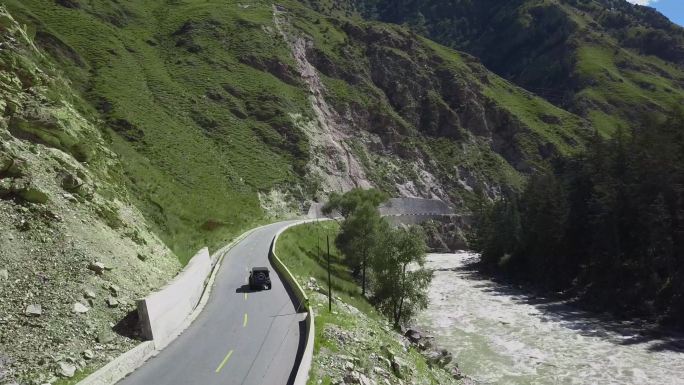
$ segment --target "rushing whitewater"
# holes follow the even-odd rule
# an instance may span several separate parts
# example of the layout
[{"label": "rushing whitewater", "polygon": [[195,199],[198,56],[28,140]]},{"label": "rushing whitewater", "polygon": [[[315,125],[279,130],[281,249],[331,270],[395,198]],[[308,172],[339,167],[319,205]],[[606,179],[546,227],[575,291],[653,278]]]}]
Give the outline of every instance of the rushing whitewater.
[{"label": "rushing whitewater", "polygon": [[430,305],[418,318],[419,326],[435,335],[438,344],[452,352],[464,373],[481,383],[487,384],[536,385],[684,385],[684,336],[645,333],[638,327],[629,323],[612,321],[606,317],[602,319],[561,302],[535,297],[479,276],[466,266],[477,259],[477,255],[466,253],[452,254],[429,254],[427,267],[435,270],[429,293]]}]

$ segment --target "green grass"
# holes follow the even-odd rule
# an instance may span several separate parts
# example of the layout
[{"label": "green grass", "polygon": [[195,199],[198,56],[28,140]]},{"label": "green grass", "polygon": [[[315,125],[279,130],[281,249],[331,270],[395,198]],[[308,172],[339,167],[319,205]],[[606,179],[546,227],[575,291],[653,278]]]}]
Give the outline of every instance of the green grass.
[{"label": "green grass", "polygon": [[581,44],[577,51],[577,63],[576,72],[582,81],[591,85],[585,88],[575,97],[579,100],[588,101],[587,116],[599,133],[605,137],[611,136],[620,128],[626,129],[631,127],[642,118],[644,113],[653,113],[670,110],[684,99],[684,90],[679,84],[684,77],[684,72],[659,58],[641,56],[627,49],[598,44]]},{"label": "green grass", "polygon": [[322,221],[317,224],[309,224],[297,226],[288,230],[281,235],[277,243],[276,253],[283,262],[295,276],[300,277],[300,283],[312,276],[321,286],[327,288],[328,277],[327,272],[327,236],[330,240],[331,272],[333,297],[339,296],[343,301],[360,309],[370,316],[378,317],[377,312],[361,295],[361,290],[358,284],[352,276],[348,268],[343,263],[343,258],[335,246],[334,241],[339,231],[339,225],[334,221]]},{"label": "green grass", "polygon": [[[77,104],[84,114],[96,121],[122,166],[109,177],[110,185],[123,186],[157,233],[185,263],[201,246],[216,248],[243,231],[262,222],[266,216],[257,195],[274,190],[289,192],[297,203],[312,198],[317,192],[306,188],[310,147],[309,138],[292,116],[313,122],[309,89],[301,79],[289,45],[277,31],[271,1],[206,0],[113,2],[104,0],[80,1],[78,10],[42,0],[6,0],[6,7],[38,36],[85,101]],[[490,73],[467,56],[411,34],[407,28],[343,17],[339,20],[323,16],[292,0],[285,0],[284,28],[312,40],[311,52],[330,65],[321,77],[327,92],[326,97],[342,117],[356,117],[349,129],[375,133],[399,152],[423,156],[430,169],[454,196],[468,195],[453,178],[453,166],[467,167],[490,183],[518,183],[519,175],[495,153],[448,115],[462,108],[442,89],[458,87],[470,90],[487,110],[498,109],[520,126],[511,143],[532,163],[539,162],[539,148],[550,142],[562,154],[570,154],[583,142],[582,120],[522,91]],[[354,150],[364,163],[366,173],[379,186],[394,193],[395,184],[418,178],[413,157],[354,145]],[[431,145],[441,139],[452,141],[454,148],[464,147],[454,161]],[[447,120],[457,139],[433,137]],[[423,95],[415,91],[425,85],[430,111],[424,114]],[[393,103],[390,99],[406,90],[413,90],[403,101]],[[406,81],[408,85],[396,92],[388,87]],[[553,124],[543,121],[550,116],[561,123]],[[382,87],[378,73],[389,79]],[[381,36],[381,43],[366,41]],[[439,84],[454,81],[446,88]]]},{"label": "green grass", "polygon": [[35,30],[51,34],[75,52],[83,67],[64,57],[61,66],[93,106],[109,103],[102,116],[107,122],[124,121],[133,128],[120,135],[107,128],[111,148],[123,159],[125,181],[141,209],[156,223],[157,231],[184,262],[199,248],[207,244],[214,247],[258,222],[264,216],[255,192],[291,186],[299,182],[298,167],[302,168],[308,157],[306,138],[287,118],[286,111],[310,115],[306,89],[294,83],[290,84],[266,70],[269,63],[281,63],[293,69],[294,64],[289,49],[275,31],[270,2],[259,1],[244,9],[238,1],[186,1],[169,4],[150,0],[121,5],[105,1],[82,2],[82,9],[71,9],[40,0],[10,0],[4,3],[20,19],[33,25]]}]

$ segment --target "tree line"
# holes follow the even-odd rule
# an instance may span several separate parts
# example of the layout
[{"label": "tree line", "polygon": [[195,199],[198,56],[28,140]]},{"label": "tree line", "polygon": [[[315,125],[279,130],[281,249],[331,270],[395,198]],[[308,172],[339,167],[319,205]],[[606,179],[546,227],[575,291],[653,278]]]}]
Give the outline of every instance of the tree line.
[{"label": "tree line", "polygon": [[532,176],[521,193],[512,193],[493,203],[486,203],[481,207],[475,227],[474,245],[481,252],[483,266],[555,291],[569,291],[597,308],[606,309],[628,316],[649,316],[676,327],[684,328],[684,111],[680,109],[666,119],[648,119],[630,132],[618,132],[613,139],[603,139],[597,136],[582,154],[570,159],[555,161],[551,170]]},{"label": "tree line", "polygon": [[386,194],[374,189],[354,189],[344,194],[333,193],[322,211],[327,215],[337,213],[343,218],[335,244],[344,256],[344,261],[354,276],[359,279],[363,295],[398,327],[407,322],[420,310],[425,309],[428,303],[427,290],[432,276],[431,272],[424,269],[426,254],[425,236],[419,227],[393,227],[379,213],[378,206],[389,198]]}]

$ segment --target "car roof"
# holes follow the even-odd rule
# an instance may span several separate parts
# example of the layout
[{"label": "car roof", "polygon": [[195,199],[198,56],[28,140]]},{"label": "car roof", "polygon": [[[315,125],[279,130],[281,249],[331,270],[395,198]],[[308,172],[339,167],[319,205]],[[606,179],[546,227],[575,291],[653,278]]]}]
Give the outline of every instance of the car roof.
[{"label": "car roof", "polygon": [[253,266],[252,271],[264,271],[268,272],[270,270],[266,267],[254,267]]}]

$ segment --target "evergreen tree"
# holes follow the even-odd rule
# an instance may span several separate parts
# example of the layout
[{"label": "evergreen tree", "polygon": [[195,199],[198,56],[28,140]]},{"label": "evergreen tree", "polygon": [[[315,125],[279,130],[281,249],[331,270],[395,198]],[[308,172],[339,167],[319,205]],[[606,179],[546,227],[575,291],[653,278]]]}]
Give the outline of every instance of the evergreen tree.
[{"label": "evergreen tree", "polygon": [[375,201],[362,201],[342,223],[339,234],[335,241],[337,247],[345,257],[346,264],[350,267],[355,275],[360,275],[362,283],[362,295],[366,295],[367,277],[367,273],[372,249],[376,243],[378,238],[378,233],[382,220],[378,211],[375,205]]}]

